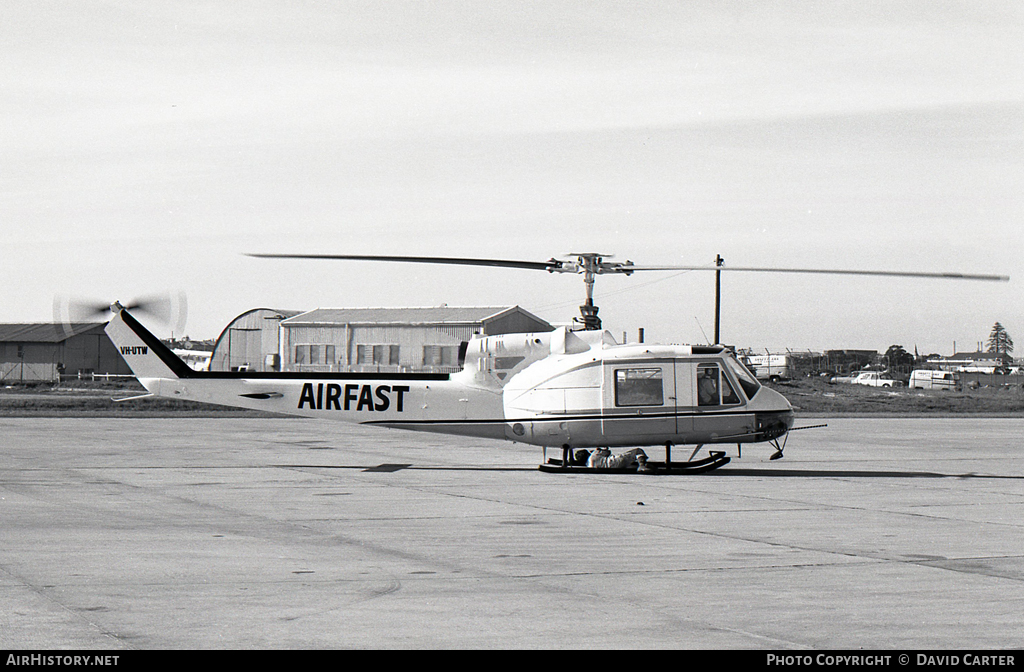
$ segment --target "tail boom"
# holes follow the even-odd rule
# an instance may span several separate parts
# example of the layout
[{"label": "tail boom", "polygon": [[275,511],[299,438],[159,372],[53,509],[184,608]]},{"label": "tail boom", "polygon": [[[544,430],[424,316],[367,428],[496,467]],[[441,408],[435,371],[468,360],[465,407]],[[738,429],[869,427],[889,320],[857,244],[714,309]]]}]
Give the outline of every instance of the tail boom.
[{"label": "tail boom", "polygon": [[295,372],[211,372],[193,370],[118,304],[113,305],[115,314],[106,327],[107,334],[143,386],[155,396],[284,414],[431,431],[443,431],[434,426],[439,414],[463,429],[452,433],[489,436],[503,433],[494,427],[503,422],[501,395],[499,390],[476,390],[470,395],[464,380],[445,374],[413,373],[395,374],[344,372],[321,373]]}]

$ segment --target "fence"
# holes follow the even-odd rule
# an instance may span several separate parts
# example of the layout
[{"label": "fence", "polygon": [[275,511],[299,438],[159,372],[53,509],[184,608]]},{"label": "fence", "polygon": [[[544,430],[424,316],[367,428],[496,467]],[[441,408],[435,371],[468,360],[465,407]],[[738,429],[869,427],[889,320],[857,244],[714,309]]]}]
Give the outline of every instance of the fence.
[{"label": "fence", "polygon": [[1024,384],[1024,375],[1018,374],[1003,374],[972,372],[962,372],[957,374],[960,378],[960,385],[963,387],[1001,387]]},{"label": "fence", "polygon": [[108,382],[112,380],[127,380],[134,379],[136,375],[130,374],[112,374],[88,372],[80,372],[76,373],[60,373],[57,382],[76,380],[99,381],[104,381]]}]

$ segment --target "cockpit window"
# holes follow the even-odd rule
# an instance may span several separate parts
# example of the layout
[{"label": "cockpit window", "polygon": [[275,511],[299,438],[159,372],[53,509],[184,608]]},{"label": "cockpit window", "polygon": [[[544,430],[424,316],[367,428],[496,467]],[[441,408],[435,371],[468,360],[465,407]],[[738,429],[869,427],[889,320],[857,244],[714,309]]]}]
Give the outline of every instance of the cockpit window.
[{"label": "cockpit window", "polygon": [[737,404],[741,403],[738,395],[737,395],[728,379],[723,373],[721,380],[721,401],[722,405]]},{"label": "cockpit window", "polygon": [[761,386],[755,377],[738,361],[731,357],[726,357],[725,360],[727,366],[736,378],[748,399],[752,399]]}]

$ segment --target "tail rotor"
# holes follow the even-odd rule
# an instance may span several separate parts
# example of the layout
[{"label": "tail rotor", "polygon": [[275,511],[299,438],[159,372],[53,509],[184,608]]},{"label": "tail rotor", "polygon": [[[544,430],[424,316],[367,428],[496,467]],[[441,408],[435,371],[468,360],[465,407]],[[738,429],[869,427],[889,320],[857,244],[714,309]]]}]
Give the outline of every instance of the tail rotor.
[{"label": "tail rotor", "polygon": [[139,298],[124,304],[104,302],[76,297],[58,296],[53,299],[53,315],[54,323],[60,324],[65,336],[71,337],[74,323],[101,321],[110,312],[120,307],[135,313],[145,314],[170,329],[173,334],[183,334],[187,320],[187,298],[183,291],[176,294],[153,295]]}]

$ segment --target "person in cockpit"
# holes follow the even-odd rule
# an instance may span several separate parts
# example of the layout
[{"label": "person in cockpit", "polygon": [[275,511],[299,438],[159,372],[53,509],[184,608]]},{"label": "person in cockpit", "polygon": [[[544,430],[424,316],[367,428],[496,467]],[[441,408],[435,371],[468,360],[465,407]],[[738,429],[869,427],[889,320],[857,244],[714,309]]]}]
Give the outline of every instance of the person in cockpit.
[{"label": "person in cockpit", "polygon": [[718,405],[718,383],[715,375],[718,370],[710,368],[701,368],[697,383],[698,393],[698,406]]}]

